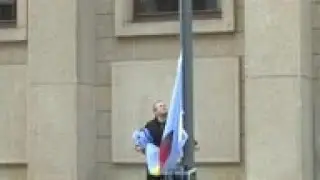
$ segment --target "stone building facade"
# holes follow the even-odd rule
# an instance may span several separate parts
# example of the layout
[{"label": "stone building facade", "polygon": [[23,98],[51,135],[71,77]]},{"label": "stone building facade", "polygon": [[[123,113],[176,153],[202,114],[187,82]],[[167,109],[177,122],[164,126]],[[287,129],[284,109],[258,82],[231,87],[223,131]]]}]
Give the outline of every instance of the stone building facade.
[{"label": "stone building facade", "polygon": [[[13,180],[126,180],[142,180],[145,175],[143,159],[132,150],[131,131],[142,125],[152,116],[150,106],[157,98],[169,102],[176,63],[180,51],[179,36],[179,25],[174,13],[139,10],[133,0],[58,0],[54,1],[34,0],[18,0],[15,5],[17,14],[13,19],[14,26],[0,28],[0,179]],[[195,133],[201,147],[196,156],[199,180],[311,180],[320,179],[320,140],[319,136],[320,130],[320,0],[221,0],[206,9],[200,4],[194,21],[195,103]],[[0,5],[6,0],[0,0]]]}]

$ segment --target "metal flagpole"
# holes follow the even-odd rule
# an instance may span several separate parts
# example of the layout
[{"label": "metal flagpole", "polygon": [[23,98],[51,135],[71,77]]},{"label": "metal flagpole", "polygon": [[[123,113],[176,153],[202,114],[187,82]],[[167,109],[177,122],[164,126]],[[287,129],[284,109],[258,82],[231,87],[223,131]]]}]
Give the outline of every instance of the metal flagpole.
[{"label": "metal flagpole", "polygon": [[192,38],[192,17],[193,13],[192,8],[192,0],[180,0],[180,38],[182,51],[183,65],[182,72],[183,70],[183,87],[184,91],[183,95],[184,121],[184,127],[189,137],[184,148],[184,155],[182,163],[186,171],[189,171],[194,168],[194,136],[193,113],[193,48],[192,43],[193,45]]}]

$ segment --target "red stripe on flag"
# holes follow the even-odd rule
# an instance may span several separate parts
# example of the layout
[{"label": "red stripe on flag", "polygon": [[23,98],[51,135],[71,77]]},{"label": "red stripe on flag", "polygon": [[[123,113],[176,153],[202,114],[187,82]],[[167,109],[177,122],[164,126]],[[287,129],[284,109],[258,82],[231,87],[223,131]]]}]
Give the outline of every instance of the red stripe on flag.
[{"label": "red stripe on flag", "polygon": [[173,137],[173,131],[172,131],[161,141],[160,148],[160,166],[162,169],[165,164],[171,152],[172,143]]}]

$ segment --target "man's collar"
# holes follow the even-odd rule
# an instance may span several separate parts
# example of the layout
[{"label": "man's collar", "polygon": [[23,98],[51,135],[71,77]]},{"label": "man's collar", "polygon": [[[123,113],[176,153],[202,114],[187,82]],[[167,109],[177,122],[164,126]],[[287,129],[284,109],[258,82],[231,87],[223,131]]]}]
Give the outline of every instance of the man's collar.
[{"label": "man's collar", "polygon": [[166,122],[167,121],[162,121],[162,122],[157,119],[159,118],[155,117],[153,120],[160,124],[162,124]]}]

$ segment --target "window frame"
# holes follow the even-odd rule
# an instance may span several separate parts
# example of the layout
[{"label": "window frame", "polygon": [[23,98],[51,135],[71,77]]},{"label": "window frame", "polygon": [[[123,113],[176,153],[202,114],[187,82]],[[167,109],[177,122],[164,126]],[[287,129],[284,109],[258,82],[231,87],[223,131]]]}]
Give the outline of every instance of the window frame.
[{"label": "window frame", "polygon": [[14,26],[10,27],[4,26],[2,28],[0,24],[0,42],[4,42],[21,41],[27,40],[27,8],[28,0],[17,0],[16,5],[17,5],[16,10],[17,15],[16,16],[16,22]]},{"label": "window frame", "polygon": [[12,1],[14,2],[6,3],[2,3],[1,0],[0,1],[0,8],[3,5],[10,5],[11,11],[11,13],[14,13],[15,15],[14,19],[1,19],[0,17],[0,28],[2,28],[15,27],[17,22],[17,15],[16,17],[17,11],[17,0]]},{"label": "window frame", "polygon": [[[134,8],[133,13],[133,21],[136,22],[143,22],[162,21],[178,20],[179,18],[179,13],[178,11],[164,12],[144,13],[139,12],[139,11],[135,9],[138,8],[139,4],[140,3],[136,2],[140,0],[132,0],[134,1],[133,8]],[[202,10],[194,10],[193,13],[194,17],[193,18],[194,20],[198,20],[214,18],[221,18],[221,14],[222,14],[221,8],[217,7],[215,8],[217,9],[208,10],[210,9]],[[216,0],[217,2],[220,0]],[[219,6],[218,2],[217,5]]]},{"label": "window frame", "polygon": [[[179,34],[180,29],[180,25],[178,20],[156,21],[158,20],[150,21],[136,21],[134,18],[134,0],[115,0],[115,35],[118,37],[146,36],[163,35],[175,35]],[[193,31],[198,34],[218,33],[233,32],[235,31],[235,25],[234,0],[220,0],[219,5],[221,8],[221,18],[207,18],[195,19],[193,22]]]}]

